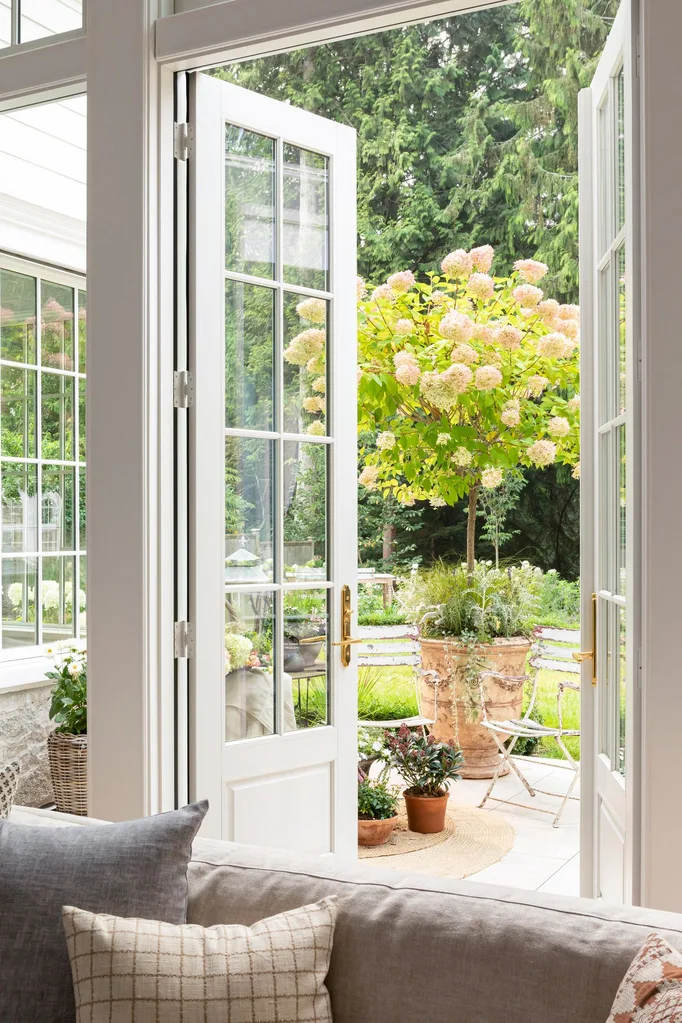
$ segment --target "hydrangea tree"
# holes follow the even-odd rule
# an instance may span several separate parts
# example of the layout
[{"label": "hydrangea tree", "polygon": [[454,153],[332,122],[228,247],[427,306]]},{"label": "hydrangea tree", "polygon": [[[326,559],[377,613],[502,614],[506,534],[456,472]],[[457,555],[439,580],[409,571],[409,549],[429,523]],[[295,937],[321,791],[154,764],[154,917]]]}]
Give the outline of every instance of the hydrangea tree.
[{"label": "hydrangea tree", "polygon": [[476,512],[480,488],[497,488],[511,469],[526,466],[546,467],[558,460],[573,466],[573,475],[579,478],[579,308],[546,298],[539,284],[549,267],[534,260],[519,260],[509,279],[490,276],[495,251],[488,245],[466,251],[457,249],[442,260],[441,273],[428,274],[428,284],[417,281],[410,270],[395,273],[369,293],[364,281],[358,280],[359,318],[359,398],[361,429],[376,433],[376,449],[362,449],[361,485],[394,496],[406,506],[425,499],[434,507],[453,505],[468,494],[467,565],[473,571]]}]

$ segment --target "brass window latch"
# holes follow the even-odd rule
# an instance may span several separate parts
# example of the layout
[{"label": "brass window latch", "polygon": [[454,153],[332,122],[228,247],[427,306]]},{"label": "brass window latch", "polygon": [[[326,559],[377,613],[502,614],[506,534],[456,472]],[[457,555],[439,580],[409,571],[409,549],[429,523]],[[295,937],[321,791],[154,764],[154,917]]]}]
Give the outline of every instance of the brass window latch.
[{"label": "brass window latch", "polygon": [[575,661],[581,664],[588,659],[592,659],[592,685],[597,686],[597,593],[592,593],[592,635],[593,645],[591,650],[577,652],[573,652],[572,656]]},{"label": "brass window latch", "polygon": [[351,646],[362,642],[362,639],[355,639],[351,637],[353,608],[351,606],[351,591],[349,585],[343,585],[341,592],[341,608],[342,612],[341,631],[341,640],[333,645],[341,647],[341,664],[346,667],[350,666],[351,660]]}]

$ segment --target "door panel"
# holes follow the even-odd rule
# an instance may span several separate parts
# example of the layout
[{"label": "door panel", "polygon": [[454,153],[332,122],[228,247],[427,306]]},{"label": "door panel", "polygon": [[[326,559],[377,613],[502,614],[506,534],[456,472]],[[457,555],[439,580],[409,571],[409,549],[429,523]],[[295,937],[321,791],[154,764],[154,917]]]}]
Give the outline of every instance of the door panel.
[{"label": "door panel", "polygon": [[190,158],[190,362],[195,374],[195,401],[190,413],[190,601],[196,652],[190,663],[191,792],[212,802],[204,833],[232,840],[319,853],[355,852],[356,660],[345,666],[340,653],[341,587],[354,587],[357,561],[356,493],[355,268],[355,136],[353,130],[199,73],[188,77],[194,150]]},{"label": "door panel", "polygon": [[[639,241],[636,164],[638,92],[633,44],[636,33],[637,0],[623,0],[591,86],[581,94],[580,103],[582,375],[582,532],[581,569],[584,647],[592,649],[596,684],[592,686],[592,665],[587,661],[582,673],[582,752],[584,785],[582,795],[582,894],[636,903],[639,896],[639,780],[640,519],[638,506],[640,413],[637,350],[639,331],[639,275],[635,273]],[[596,604],[596,620],[593,628],[586,612],[593,593]]]}]

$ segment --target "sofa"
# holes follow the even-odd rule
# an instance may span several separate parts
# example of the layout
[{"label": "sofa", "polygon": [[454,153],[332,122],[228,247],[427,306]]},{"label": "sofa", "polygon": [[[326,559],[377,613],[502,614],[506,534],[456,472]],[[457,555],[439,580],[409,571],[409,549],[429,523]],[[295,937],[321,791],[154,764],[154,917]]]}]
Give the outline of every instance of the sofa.
[{"label": "sofa", "polygon": [[[335,1023],[414,1023],[418,1021],[480,1023],[604,1023],[627,966],[649,933],[656,930],[682,952],[682,915],[644,909],[606,906],[599,902],[535,894],[470,882],[455,882],[345,863],[329,858],[315,858],[218,841],[196,839],[189,871],[188,921],[206,926],[223,922],[244,924],[336,894],[339,898],[339,911],[328,983]],[[14,811],[12,817],[19,822],[67,826],[74,820],[38,811]]]}]

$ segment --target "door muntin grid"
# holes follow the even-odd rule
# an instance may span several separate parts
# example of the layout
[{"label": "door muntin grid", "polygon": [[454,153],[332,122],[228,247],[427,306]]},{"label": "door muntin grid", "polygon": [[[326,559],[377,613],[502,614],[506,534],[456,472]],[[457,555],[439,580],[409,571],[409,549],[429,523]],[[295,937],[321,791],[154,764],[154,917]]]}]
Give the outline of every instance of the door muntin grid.
[{"label": "door muntin grid", "polygon": [[226,476],[225,583],[226,605],[226,742],[256,738],[329,723],[330,668],[327,653],[330,607],[328,503],[332,441],[327,432],[331,298],[329,209],[330,157],[225,122],[225,200]]}]

